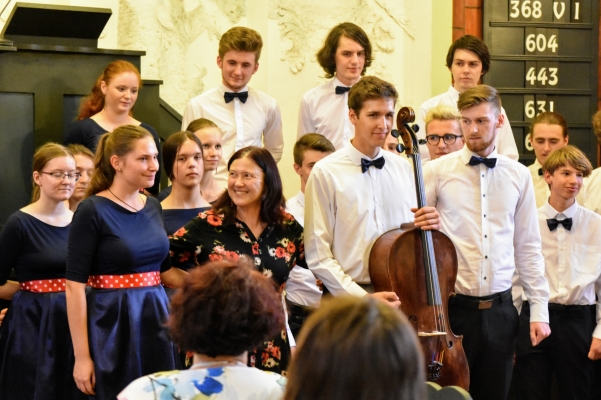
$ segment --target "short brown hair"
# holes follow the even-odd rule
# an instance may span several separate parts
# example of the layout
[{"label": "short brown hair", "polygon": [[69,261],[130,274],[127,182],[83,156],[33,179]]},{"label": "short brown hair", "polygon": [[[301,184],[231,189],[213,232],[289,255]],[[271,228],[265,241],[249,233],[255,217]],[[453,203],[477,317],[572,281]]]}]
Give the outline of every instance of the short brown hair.
[{"label": "short brown hair", "polygon": [[372,49],[371,44],[367,35],[359,26],[349,22],[344,22],[334,27],[328,34],[322,48],[317,52],[316,57],[319,64],[326,73],[325,78],[331,78],[335,75],[336,67],[335,56],[339,42],[340,37],[344,36],[356,42],[363,47],[365,54],[365,63],[361,75],[363,76],[372,62]]},{"label": "short brown hair", "polygon": [[502,106],[501,99],[497,90],[490,86],[481,84],[473,87],[460,94],[457,104],[458,109],[460,112],[464,110],[478,105],[484,102],[490,103],[498,115],[501,114]]},{"label": "short brown hair", "polygon": [[283,329],[285,322],[281,299],[273,282],[255,269],[245,255],[237,263],[229,262],[211,262],[191,270],[183,285],[171,299],[171,314],[168,325],[174,342],[184,351],[190,351],[212,357],[227,355],[239,355],[257,346]]},{"label": "short brown hair", "polygon": [[600,142],[601,144],[601,110],[599,110],[593,115],[592,119],[593,129],[599,143]]},{"label": "short brown hair", "polygon": [[263,42],[260,34],[255,30],[245,27],[241,27],[237,26],[230,29],[221,36],[219,43],[218,52],[220,57],[223,58],[226,53],[233,50],[242,52],[255,53],[255,63],[258,63],[261,53]]},{"label": "short brown hair", "polygon": [[470,51],[476,54],[482,63],[482,75],[486,74],[489,70],[490,66],[490,53],[485,43],[480,39],[471,35],[465,35],[453,42],[448,51],[446,61],[446,66],[450,69],[453,63],[455,50],[461,49]]},{"label": "short brown hair", "polygon": [[563,116],[558,113],[554,112],[547,111],[539,114],[535,118],[531,123],[530,130],[531,138],[533,138],[534,129],[535,125],[539,124],[558,125],[562,128],[563,137],[566,138],[568,135],[568,131],[567,124]]},{"label": "short brown hair", "polygon": [[349,297],[342,297],[325,300],[318,310],[312,313],[304,325],[297,342],[298,347],[289,369],[285,400],[314,400],[423,399],[425,394],[425,382],[423,358],[414,329],[402,313],[369,296],[361,298]]},{"label": "short brown hair", "polygon": [[209,127],[213,127],[218,128],[216,124],[212,121],[208,119],[202,118],[198,118],[189,123],[186,129],[188,132],[192,132],[193,133],[201,129],[203,129]]},{"label": "short brown hair", "polygon": [[398,92],[392,84],[374,76],[366,76],[352,86],[351,90],[349,91],[348,100],[349,109],[352,109],[358,117],[365,101],[385,98],[383,99],[393,99],[395,104],[398,98]]},{"label": "short brown hair", "polygon": [[584,153],[576,147],[572,145],[568,145],[552,152],[542,166],[543,171],[547,171],[552,175],[557,170],[567,165],[569,165],[578,171],[582,173],[585,178],[590,175],[593,169],[592,165]]},{"label": "short brown hair", "polygon": [[294,161],[297,165],[302,166],[305,151],[309,150],[313,150],[323,152],[328,152],[330,153],[335,152],[335,148],[331,142],[324,136],[320,134],[316,133],[307,133],[300,138],[295,144],[293,149]]}]

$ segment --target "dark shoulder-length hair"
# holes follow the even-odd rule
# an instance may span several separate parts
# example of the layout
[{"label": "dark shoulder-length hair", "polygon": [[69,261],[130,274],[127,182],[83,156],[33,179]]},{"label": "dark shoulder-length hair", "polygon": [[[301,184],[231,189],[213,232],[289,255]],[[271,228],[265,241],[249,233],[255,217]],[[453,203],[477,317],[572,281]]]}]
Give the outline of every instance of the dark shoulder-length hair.
[{"label": "dark shoulder-length hair", "polygon": [[[261,221],[270,225],[283,225],[285,218],[285,199],[283,194],[282,183],[276,163],[272,155],[266,149],[253,146],[249,146],[241,149],[234,153],[230,159],[227,166],[229,172],[232,163],[236,160],[242,158],[249,158],[260,167],[264,174],[264,184],[261,199],[262,204],[260,212]],[[224,222],[229,223],[234,221],[236,207],[231,200],[228,189],[214,202],[213,209],[216,214],[224,214]]]}]

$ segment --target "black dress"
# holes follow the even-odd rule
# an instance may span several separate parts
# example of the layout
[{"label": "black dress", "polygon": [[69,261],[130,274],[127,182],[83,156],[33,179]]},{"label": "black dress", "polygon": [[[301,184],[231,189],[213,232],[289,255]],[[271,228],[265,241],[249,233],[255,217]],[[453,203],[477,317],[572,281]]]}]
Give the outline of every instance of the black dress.
[{"label": "black dress", "polygon": [[75,213],[69,238],[66,276],[68,280],[86,283],[89,275],[108,275],[120,279],[126,287],[111,289],[90,289],[87,294],[89,347],[95,370],[97,399],[112,399],[132,381],[142,376],[161,371],[167,371],[175,368],[176,349],[168,337],[164,325],[168,315],[168,300],[162,285],[127,288],[128,279],[136,279],[134,274],[169,270],[168,244],[161,218],[161,207],[154,198],[147,198],[144,208],[137,212],[131,212],[105,197],[91,196],[80,203]]},{"label": "black dress", "polygon": [[[1,327],[0,342],[0,399],[83,399],[87,398],[76,386],[73,376],[74,357],[66,310],[65,292],[41,293],[20,291],[15,294]],[[29,214],[18,211],[11,215],[0,233],[0,285],[5,284],[11,269],[15,270],[19,282],[46,280],[52,280],[51,285],[64,285],[67,251],[67,243],[70,226],[60,227],[49,225]]]},{"label": "black dress", "polygon": [[[74,121],[68,128],[64,142],[65,145],[74,144],[80,144],[88,148],[95,154],[100,136],[108,132],[96,122],[90,118],[86,118],[86,119]],[[142,122],[140,126],[150,132],[153,137],[159,153],[158,159],[160,168],[158,173],[155,176],[155,184],[146,190],[155,195],[159,193],[160,172],[162,169],[162,149],[159,137],[157,133],[153,127]]]},{"label": "black dress", "polygon": [[[306,267],[304,254],[303,227],[287,212],[284,226],[268,226],[257,239],[243,221],[236,220],[225,225],[223,217],[216,215],[210,210],[198,215],[170,237],[170,247],[172,254],[172,265],[185,270],[210,261],[230,260],[235,262],[242,253],[253,258],[256,268],[282,288],[292,268],[296,265]],[[263,348],[249,353],[249,365],[263,370],[281,373],[286,370],[289,358],[290,349],[285,330],[279,336],[265,343]]]}]

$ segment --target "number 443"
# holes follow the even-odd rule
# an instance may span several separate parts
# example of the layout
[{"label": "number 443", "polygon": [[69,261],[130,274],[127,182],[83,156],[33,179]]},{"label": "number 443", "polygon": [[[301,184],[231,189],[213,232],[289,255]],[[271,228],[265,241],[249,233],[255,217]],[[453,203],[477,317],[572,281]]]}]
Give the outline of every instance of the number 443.
[{"label": "number 443", "polygon": [[[549,67],[551,68],[542,67],[538,70],[538,74],[535,67],[531,67],[527,72],[526,77],[526,81],[530,83],[531,86],[536,86],[537,81],[543,86],[547,85],[553,86],[557,85],[558,81],[558,68]],[[548,69],[549,75],[546,74]]]}]

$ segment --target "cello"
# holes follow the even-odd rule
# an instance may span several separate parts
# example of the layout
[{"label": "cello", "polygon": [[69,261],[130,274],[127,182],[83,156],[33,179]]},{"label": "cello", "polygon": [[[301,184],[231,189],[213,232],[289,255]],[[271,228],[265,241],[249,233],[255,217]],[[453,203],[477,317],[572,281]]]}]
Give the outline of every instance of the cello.
[{"label": "cello", "polygon": [[[400,229],[395,229],[384,234],[376,241],[370,253],[369,270],[374,292],[389,291],[395,292],[401,301],[401,309],[416,330],[422,349],[425,361],[427,379],[442,386],[456,385],[468,390],[470,377],[467,359],[462,346],[462,337],[453,334],[448,319],[448,299],[454,289],[458,266],[456,249],[450,239],[443,233],[438,231],[415,229],[404,232]],[[404,106],[397,115],[397,127],[403,143],[398,145],[399,152],[405,152],[413,162],[418,209],[426,205],[425,193],[418,142],[415,133],[408,124],[414,121],[414,110]]]}]

